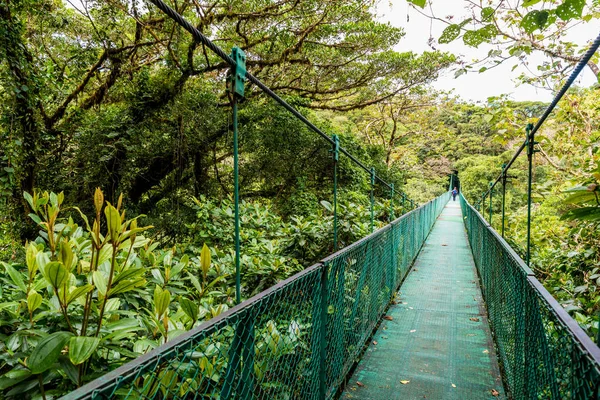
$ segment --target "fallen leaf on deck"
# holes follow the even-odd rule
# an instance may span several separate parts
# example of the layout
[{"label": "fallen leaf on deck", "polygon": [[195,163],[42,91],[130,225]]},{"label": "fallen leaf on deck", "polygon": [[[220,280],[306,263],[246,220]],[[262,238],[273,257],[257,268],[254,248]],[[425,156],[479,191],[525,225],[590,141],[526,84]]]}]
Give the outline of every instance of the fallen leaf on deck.
[{"label": "fallen leaf on deck", "polygon": [[410,330],[410,333],[412,333],[416,332],[416,330]]},{"label": "fallen leaf on deck", "polygon": [[401,380],[400,383],[405,384],[407,384],[411,381],[407,380]]},{"label": "fallen leaf on deck", "polygon": [[383,319],[391,321],[392,319],[393,321],[393,317],[391,316],[390,316],[387,315],[383,317]]},{"label": "fallen leaf on deck", "polygon": [[488,354],[489,352],[487,349],[483,351],[484,354]]},{"label": "fallen leaf on deck", "polygon": [[493,389],[492,388],[491,393],[492,395],[496,397],[500,396],[499,395],[499,392],[497,390]]},{"label": "fallen leaf on deck", "polygon": [[358,386],[363,387],[365,386],[362,382],[358,381],[356,382]]},{"label": "fallen leaf on deck", "polygon": [[479,318],[473,317],[471,317],[470,320],[475,322],[479,322]]},{"label": "fallen leaf on deck", "polygon": [[456,388],[456,385],[454,384],[451,385],[453,386],[451,387]]},{"label": "fallen leaf on deck", "polygon": [[441,244],[441,246],[447,246],[447,244]]},{"label": "fallen leaf on deck", "polygon": [[372,343],[373,345],[377,345],[379,343],[377,341],[373,341]]}]

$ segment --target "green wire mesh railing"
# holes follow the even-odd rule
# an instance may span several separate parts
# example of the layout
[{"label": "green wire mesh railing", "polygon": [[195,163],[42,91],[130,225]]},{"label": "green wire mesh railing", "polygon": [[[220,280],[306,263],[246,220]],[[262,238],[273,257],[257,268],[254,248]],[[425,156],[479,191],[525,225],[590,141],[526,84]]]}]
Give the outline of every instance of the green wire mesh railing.
[{"label": "green wire mesh railing", "polygon": [[497,352],[503,372],[505,385],[512,399],[598,399],[598,391],[600,384],[600,350],[536,278],[524,262],[470,204],[461,195],[461,205],[473,255],[481,280],[482,290],[487,306],[489,320],[497,347]]},{"label": "green wire mesh railing", "polygon": [[383,228],[284,281],[141,357],[67,395],[64,399],[326,399],[335,397],[407,273],[433,225],[450,197],[445,194],[402,216]]}]

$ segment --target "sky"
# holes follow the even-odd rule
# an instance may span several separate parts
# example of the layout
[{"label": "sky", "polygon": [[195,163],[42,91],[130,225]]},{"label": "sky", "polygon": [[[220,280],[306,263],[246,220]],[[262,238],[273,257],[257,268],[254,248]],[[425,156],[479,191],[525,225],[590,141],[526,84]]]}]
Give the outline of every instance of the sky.
[{"label": "sky", "polygon": [[[431,85],[436,89],[450,91],[466,100],[477,101],[486,101],[488,97],[509,94],[512,99],[520,101],[531,100],[550,101],[552,97],[551,91],[537,88],[531,85],[518,84],[516,79],[526,68],[519,66],[515,71],[510,71],[515,63],[511,60],[493,69],[480,74],[476,72],[467,74],[454,79],[454,70],[449,70],[440,77]],[[459,55],[466,61],[483,58],[492,47],[488,45],[483,44],[476,48],[466,46],[460,38],[448,44],[437,44],[438,39],[446,25],[439,21],[434,21],[432,25],[429,18],[425,17],[409,6],[405,0],[382,0],[377,8],[378,17],[383,21],[389,22],[394,26],[403,28],[406,34],[395,50],[400,51],[411,51],[418,53],[433,50],[427,43],[430,36],[430,26],[432,36],[436,39],[436,49]],[[432,5],[435,16],[443,17],[453,15],[458,22],[464,19],[457,17],[470,15],[465,6],[466,0],[433,0]],[[568,40],[584,45],[597,36],[600,30],[597,24],[589,23],[576,26],[569,33]],[[585,68],[575,84],[586,87],[595,83],[596,79],[588,68]],[[530,67],[537,65],[545,59],[544,55],[536,54],[529,57]],[[410,19],[407,23],[407,12]]]}]

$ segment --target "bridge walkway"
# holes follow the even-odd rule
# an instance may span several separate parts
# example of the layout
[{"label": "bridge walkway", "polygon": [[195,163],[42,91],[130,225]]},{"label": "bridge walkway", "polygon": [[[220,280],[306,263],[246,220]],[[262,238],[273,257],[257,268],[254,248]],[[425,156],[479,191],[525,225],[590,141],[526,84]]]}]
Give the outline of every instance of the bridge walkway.
[{"label": "bridge walkway", "polygon": [[475,265],[462,219],[462,214],[458,200],[449,202],[438,219],[400,290],[396,305],[392,305],[342,394],[341,399],[379,400],[408,399],[491,399],[504,398],[504,391]]}]

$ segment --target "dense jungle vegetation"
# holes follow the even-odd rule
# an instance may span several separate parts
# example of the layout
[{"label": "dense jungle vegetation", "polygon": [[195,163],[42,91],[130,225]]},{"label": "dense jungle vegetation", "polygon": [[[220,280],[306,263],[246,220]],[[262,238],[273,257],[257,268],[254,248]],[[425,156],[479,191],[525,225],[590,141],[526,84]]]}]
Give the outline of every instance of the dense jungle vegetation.
[{"label": "dense jungle vegetation", "polygon": [[[225,88],[227,65],[156,9],[134,1],[0,0],[0,397],[55,398],[160,345],[234,306],[231,111]],[[598,0],[530,0],[512,8],[504,2],[472,3],[473,19],[449,22],[439,43],[461,40],[470,47],[489,42],[500,47],[470,63],[438,50],[418,54],[394,51],[406,33],[376,18],[375,2],[359,0],[204,1],[184,0],[170,4],[225,50],[237,44],[248,54],[248,69],[327,132],[340,135],[342,145],[415,201],[422,204],[448,189],[448,174],[457,169],[465,196],[475,203],[524,139],[524,125],[535,121],[547,105],[539,102],[515,102],[506,97],[490,98],[486,104],[472,104],[429,86],[442,72],[482,73],[503,62],[525,63],[531,53],[542,52],[549,60],[521,80],[555,90],[579,59],[586,43],[570,43],[563,37],[574,23],[596,23],[600,13]],[[242,252],[242,294],[245,299],[296,273],[332,251],[332,160],[329,145],[249,84],[240,109]],[[545,285],[592,337],[598,332],[600,282],[598,181],[600,177],[600,88],[573,88],[539,134],[539,151],[535,159],[532,268]],[[369,233],[369,176],[343,156],[339,165],[341,246],[351,243]],[[526,169],[524,157],[517,162],[507,189],[507,238],[519,253],[525,246]],[[381,227],[389,221],[389,191],[377,186],[376,223]],[[394,204],[396,217],[406,210],[398,201]],[[597,55],[588,67],[598,76]],[[419,11],[426,0],[410,0]],[[500,210],[499,196],[494,197],[495,216]]]}]

